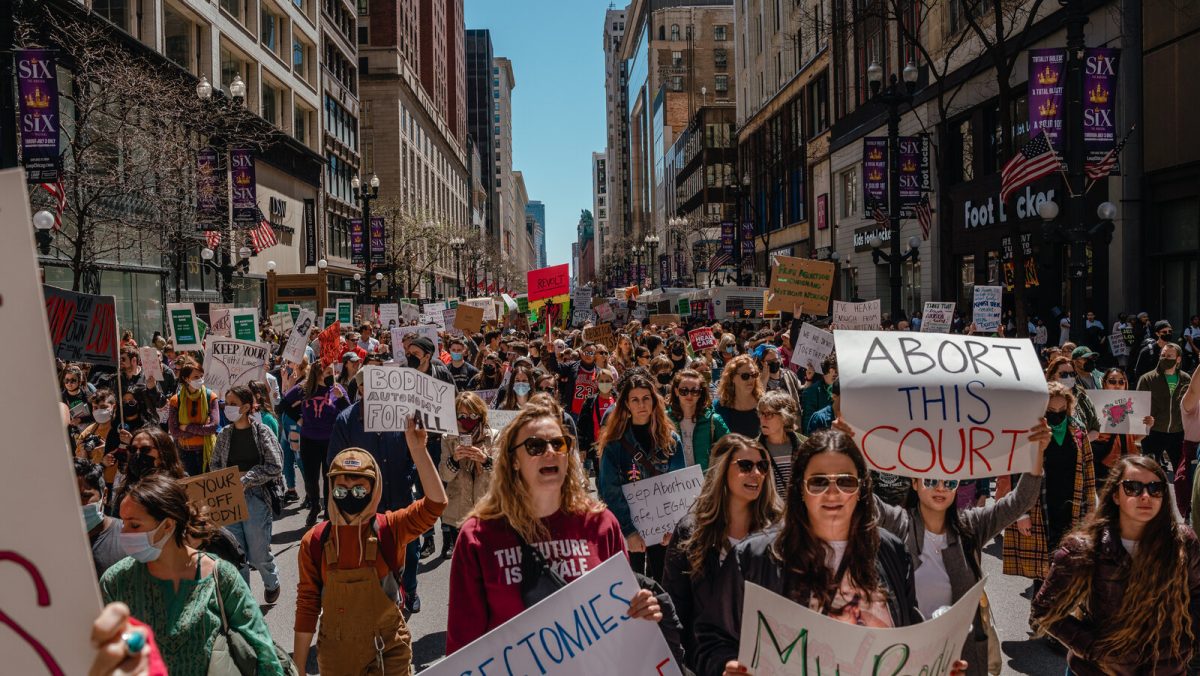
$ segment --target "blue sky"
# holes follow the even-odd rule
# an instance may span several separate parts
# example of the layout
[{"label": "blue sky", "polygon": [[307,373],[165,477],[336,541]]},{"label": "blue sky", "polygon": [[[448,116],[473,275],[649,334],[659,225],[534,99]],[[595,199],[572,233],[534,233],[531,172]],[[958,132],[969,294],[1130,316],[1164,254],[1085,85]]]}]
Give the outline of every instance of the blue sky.
[{"label": "blue sky", "polygon": [[523,173],[530,200],[541,200],[547,207],[547,260],[550,265],[570,262],[570,253],[581,208],[592,210],[591,152],[603,150],[605,139],[604,60],[602,46],[604,15],[609,6],[608,0],[465,0],[466,29],[490,29],[494,55],[511,59],[517,86],[513,93],[513,137],[514,169]]}]

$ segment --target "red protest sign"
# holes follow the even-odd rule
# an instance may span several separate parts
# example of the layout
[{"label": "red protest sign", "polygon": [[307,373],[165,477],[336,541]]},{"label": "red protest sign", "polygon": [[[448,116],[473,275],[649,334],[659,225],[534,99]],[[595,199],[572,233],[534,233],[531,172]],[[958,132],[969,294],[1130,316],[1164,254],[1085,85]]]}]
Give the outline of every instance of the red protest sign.
[{"label": "red protest sign", "polygon": [[716,341],[711,328],[705,327],[689,331],[688,336],[693,350],[697,352],[708,349],[712,349],[716,347]]},{"label": "red protest sign", "polygon": [[336,321],[318,335],[319,344],[321,349],[320,358],[322,369],[340,360],[342,353],[342,343],[340,322]]},{"label": "red protest sign", "polygon": [[570,290],[569,264],[558,265],[527,272],[528,301],[532,302],[561,295],[569,294]]}]

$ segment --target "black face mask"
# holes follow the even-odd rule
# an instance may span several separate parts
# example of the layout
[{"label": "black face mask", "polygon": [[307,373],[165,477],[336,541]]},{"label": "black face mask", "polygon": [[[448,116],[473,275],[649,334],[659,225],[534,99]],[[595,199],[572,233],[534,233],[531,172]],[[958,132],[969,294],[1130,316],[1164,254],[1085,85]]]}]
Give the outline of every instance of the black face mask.
[{"label": "black face mask", "polygon": [[326,376],[323,382],[325,386],[329,387],[333,385],[334,383],[334,378],[331,374],[330,376]]},{"label": "black face mask", "polygon": [[1090,358],[1084,361],[1084,369],[1087,371],[1091,371],[1095,369],[1096,361],[1094,358]]},{"label": "black face mask", "polygon": [[355,515],[361,513],[368,505],[372,497],[369,493],[361,498],[354,497],[353,494],[348,494],[344,497],[340,499],[334,498],[335,503],[341,512],[345,515]]},{"label": "black face mask", "polygon": [[1159,338],[1164,341],[1170,341],[1173,336],[1173,331],[1165,331],[1159,334]]},{"label": "black face mask", "polygon": [[768,369],[771,373],[776,373],[780,371],[780,363],[777,361],[773,362],[767,363]]},{"label": "black face mask", "polygon": [[496,369],[495,365],[491,364],[485,364],[483,367],[483,371],[485,374],[490,376],[496,374]]},{"label": "black face mask", "polygon": [[661,384],[665,385],[670,384],[672,378],[672,374],[661,374],[657,376],[657,381]]},{"label": "black face mask", "polygon": [[417,357],[412,355],[407,355],[407,365],[411,368],[415,369],[420,367],[421,363],[421,359]]},{"label": "black face mask", "polygon": [[127,472],[130,477],[144,477],[155,469],[155,459],[147,453],[139,452],[132,456],[127,467]]},{"label": "black face mask", "polygon": [[682,356],[684,353],[684,347],[677,345],[671,349],[672,354],[678,356]]},{"label": "black face mask", "polygon": [[1052,427],[1060,425],[1066,418],[1067,414],[1067,410],[1059,411],[1051,411],[1047,410],[1045,416],[1048,424]]}]

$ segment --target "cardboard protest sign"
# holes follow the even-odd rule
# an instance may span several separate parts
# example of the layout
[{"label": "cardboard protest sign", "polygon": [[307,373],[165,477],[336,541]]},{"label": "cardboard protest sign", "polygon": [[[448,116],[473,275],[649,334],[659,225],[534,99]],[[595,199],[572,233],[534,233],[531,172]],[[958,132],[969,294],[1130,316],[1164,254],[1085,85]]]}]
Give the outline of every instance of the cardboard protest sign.
[{"label": "cardboard protest sign", "polygon": [[879,331],[881,324],[881,311],[879,298],[869,301],[858,303],[833,301],[833,326],[839,329]]},{"label": "cardboard protest sign", "polygon": [[187,350],[199,348],[203,337],[198,327],[198,322],[193,303],[173,303],[168,305],[168,325],[171,330],[173,345],[177,350]]},{"label": "cardboard protest sign", "polygon": [[516,417],[520,412],[520,410],[500,410],[494,409],[488,411],[488,423],[490,428],[499,432],[505,429]]},{"label": "cardboard protest sign", "polygon": [[1035,445],[1028,441],[1028,430],[1044,415],[1048,388],[1033,346],[1028,340],[921,333],[837,331],[836,337],[842,418],[856,433],[856,441],[872,469],[909,477],[967,479],[1026,472],[1032,469]]},{"label": "cardboard protest sign", "polygon": [[379,306],[379,326],[385,329],[394,325],[398,325],[400,320],[399,307],[398,303],[381,303]]},{"label": "cardboard protest sign", "polygon": [[594,326],[588,327],[584,329],[584,340],[586,341],[604,345],[610,349],[615,349],[616,345],[616,337],[610,324],[605,323]]},{"label": "cardboard protest sign", "polygon": [[820,614],[751,582],[745,584],[738,655],[738,661],[757,676],[779,676],[817,674],[927,674],[931,676],[948,674],[953,663],[958,659],[972,624],[986,581],[985,577],[941,615],[917,624],[899,628],[881,627],[869,610],[846,610],[845,614],[860,612],[859,624],[851,618],[844,621]]},{"label": "cardboard protest sign", "polygon": [[422,324],[414,326],[396,327],[391,330],[392,339],[393,353],[398,354],[402,351],[403,340],[406,335],[411,334],[416,334],[427,338],[431,340],[435,346],[435,350],[440,350],[440,339],[437,325]]},{"label": "cardboard protest sign", "polygon": [[780,319],[782,314],[780,310],[770,310],[764,309],[768,307],[770,299],[770,290],[768,289],[763,291],[763,319]]},{"label": "cardboard protest sign", "polygon": [[833,351],[835,346],[833,333],[816,327],[808,323],[803,323],[801,327],[797,338],[797,342],[792,354],[791,363],[812,370],[816,373],[823,373],[822,363]]},{"label": "cardboard protest sign", "polygon": [[611,322],[616,320],[615,314],[611,305],[607,301],[593,307],[599,321],[602,322]]},{"label": "cardboard protest sign", "polygon": [[1147,391],[1101,390],[1088,390],[1087,395],[1093,405],[1100,424],[1100,432],[1107,434],[1128,434],[1143,435],[1149,433],[1143,419],[1151,414],[1151,393]]},{"label": "cardboard protest sign", "polygon": [[[487,673],[540,674],[547,676],[611,676],[615,674],[666,676],[680,676],[680,669],[658,627],[643,620],[632,619],[624,614],[639,587],[626,557],[618,555],[609,559],[510,620],[422,672],[420,676],[458,676]],[[505,575],[520,568],[519,551]],[[576,565],[573,557],[568,563]]]},{"label": "cardboard protest sign", "polygon": [[694,351],[698,352],[709,349],[715,349],[717,342],[711,328],[707,327],[702,327],[688,332],[688,337],[691,345]]},{"label": "cardboard protest sign", "polygon": [[977,332],[987,333],[998,332],[1000,327],[1002,308],[1002,286],[984,286],[976,285],[974,289],[973,312],[973,321]]},{"label": "cardboard protest sign", "polygon": [[[93,622],[102,608],[90,547],[80,510],[79,494],[65,428],[58,409],[60,399],[52,352],[62,341],[52,341],[46,318],[48,300],[41,286],[23,169],[0,171],[0,227],[6,234],[5,246],[0,247],[0,320],[4,325],[5,350],[0,351],[0,369],[19,389],[0,408],[0,422],[6,430],[4,472],[0,474],[0,508],[6,516],[0,522],[0,571],[0,602],[4,627],[0,629],[0,654],[5,674],[88,674],[96,652],[88,640]],[[33,507],[37,517],[24,517]],[[74,310],[61,316],[74,317]],[[116,342],[115,324],[111,341]]]},{"label": "cardboard protest sign", "polygon": [[458,308],[454,310],[455,314],[452,326],[461,330],[473,333],[479,331],[482,325],[484,316],[484,310],[476,306],[465,304],[460,304]]},{"label": "cardboard protest sign", "polygon": [[676,524],[689,510],[699,495],[703,484],[703,471],[699,465],[691,465],[683,469],[626,484],[621,487],[629,506],[632,519],[646,543],[657,544],[661,542],[664,534],[673,532]]},{"label": "cardboard protest sign", "polygon": [[336,308],[325,308],[323,312],[321,328],[327,328],[338,321],[338,312]]},{"label": "cardboard protest sign", "polygon": [[816,315],[823,315],[827,313],[836,265],[830,262],[811,259],[790,257],[781,255],[774,257],[777,263],[774,267],[769,292],[768,305],[763,310],[786,312],[797,312]]},{"label": "cardboard protest sign", "polygon": [[65,361],[87,362],[96,365],[117,366],[118,340],[114,297],[78,293],[49,286],[43,286],[45,314],[49,323],[51,340],[56,357]]},{"label": "cardboard protest sign", "polygon": [[349,299],[337,299],[336,304],[337,316],[337,320],[343,327],[350,327],[354,324],[353,315],[353,300]]},{"label": "cardboard protest sign", "polygon": [[320,356],[321,368],[324,368],[332,364],[339,363],[342,355],[342,343],[340,322],[336,321],[334,323],[322,330],[318,337],[318,342],[320,350]]},{"label": "cardboard protest sign", "polygon": [[454,405],[455,387],[453,383],[447,383],[413,369],[405,367],[365,366],[362,370],[364,374],[362,399],[365,431],[370,432],[404,431],[408,416],[415,415],[420,417],[425,428],[431,432],[451,434],[458,434],[456,413]]},{"label": "cardboard protest sign", "polygon": [[147,377],[153,378],[156,382],[161,382],[163,377],[163,365],[159,351],[154,346],[138,347],[138,355],[143,371]]},{"label": "cardboard protest sign", "polygon": [[569,294],[570,288],[570,276],[568,263],[530,271],[527,274],[528,301],[532,303],[541,300]]},{"label": "cardboard protest sign", "polygon": [[235,466],[187,478],[180,481],[187,491],[189,503],[207,506],[209,519],[215,526],[222,527],[246,520],[249,515],[239,469]]},{"label": "cardboard protest sign", "polygon": [[282,354],[284,360],[299,364],[303,359],[306,353],[306,348],[310,341],[308,336],[316,321],[315,313],[305,309],[301,309],[292,331],[288,338],[286,345]]},{"label": "cardboard protest sign", "polygon": [[264,379],[266,361],[270,353],[267,344],[222,337],[213,337],[207,342],[204,363],[204,377],[206,386],[223,398],[228,389],[237,385],[245,385],[252,381]]},{"label": "cardboard protest sign", "polygon": [[681,319],[679,315],[675,314],[654,314],[650,316],[649,321],[651,325],[662,326],[666,327],[672,324],[681,325]]},{"label": "cardboard protest sign", "polygon": [[420,309],[417,305],[409,303],[400,303],[401,319],[407,323],[414,323],[419,321],[420,315]]},{"label": "cardboard protest sign", "polygon": [[269,319],[271,327],[278,336],[285,336],[289,334],[294,325],[294,320],[290,312],[281,312],[270,315]]},{"label": "cardboard protest sign", "polygon": [[955,307],[955,302],[930,302],[924,303],[921,319],[920,332],[939,333],[949,333],[953,322]]}]

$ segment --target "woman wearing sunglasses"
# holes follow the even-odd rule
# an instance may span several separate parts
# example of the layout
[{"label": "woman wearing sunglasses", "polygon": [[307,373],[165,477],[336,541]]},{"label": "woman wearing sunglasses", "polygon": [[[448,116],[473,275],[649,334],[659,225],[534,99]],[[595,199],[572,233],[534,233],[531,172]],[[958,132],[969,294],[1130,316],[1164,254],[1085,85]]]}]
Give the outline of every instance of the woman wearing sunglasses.
[{"label": "woman wearing sunglasses", "polygon": [[[450,655],[512,618],[557,589],[613,556],[626,553],[617,518],[585,490],[579,456],[572,452],[572,438],[562,424],[561,410],[540,398],[526,406],[499,436],[491,488],[462,525],[451,562],[446,653]],[[636,593],[626,615],[657,622],[663,618],[658,601],[648,590]]]},{"label": "woman wearing sunglasses", "polygon": [[[733,559],[721,567],[713,583],[711,597],[720,601],[703,606],[696,622],[697,672],[701,676],[748,674],[747,668],[737,661],[745,582],[752,582],[838,621],[864,626],[899,627],[920,623],[910,560],[899,539],[877,527],[875,503],[870,497],[870,479],[863,456],[850,436],[836,430],[818,432],[804,442],[795,461],[781,527],[751,536],[733,550]],[[951,673],[962,673],[966,666],[960,659]]]},{"label": "woman wearing sunglasses", "polygon": [[451,558],[458,531],[470,512],[488,491],[494,465],[496,431],[489,428],[486,405],[474,392],[462,392],[457,395],[455,403],[459,435],[442,435],[442,448],[439,472],[446,487],[448,503],[442,515],[443,531],[443,545],[442,558]]},{"label": "woman wearing sunglasses", "polygon": [[697,464],[704,470],[708,469],[710,462],[710,451],[719,439],[728,434],[729,430],[722,417],[711,409],[709,390],[703,382],[701,373],[691,368],[686,368],[675,374],[671,387],[670,403],[668,414],[681,438],[686,466]]},{"label": "woman wearing sunglasses", "polygon": [[155,472],[161,472],[173,479],[184,479],[186,475],[173,438],[159,427],[144,427],[134,432],[128,448],[129,453],[124,473],[118,476],[114,484],[110,506],[112,513],[117,513],[121,502],[130,487],[145,476]]},{"label": "woman wearing sunglasses", "polygon": [[671,598],[683,627],[682,639],[686,666],[694,670],[697,648],[693,623],[705,604],[717,602],[713,587],[719,568],[736,545],[773,524],[779,519],[782,507],[770,479],[771,467],[765,448],[742,435],[725,435],[713,448],[711,470],[707,471],[701,492],[686,516],[676,525],[666,556],[663,584]]},{"label": "woman wearing sunglasses", "polygon": [[1101,493],[1098,509],[1063,541],[1062,547],[1056,551],[1050,573],[1031,605],[1032,624],[1042,633],[1050,635],[1066,646],[1069,673],[1087,676],[1106,674],[1185,674],[1196,649],[1196,637],[1200,635],[1200,548],[1191,529],[1177,521],[1165,501],[1168,481],[1164,468],[1147,456],[1128,455],[1117,460]]},{"label": "woman wearing sunglasses", "polygon": [[671,536],[665,535],[662,542],[646,543],[638,532],[621,486],[684,468],[685,458],[682,443],[653,382],[642,372],[634,371],[626,374],[620,386],[619,393],[597,440],[601,453],[597,485],[598,493],[616,517],[627,543],[634,569],[657,579],[661,577],[664,546]]},{"label": "woman wearing sunglasses", "polygon": [[[1104,485],[1112,468],[1120,458],[1129,455],[1140,455],[1138,442],[1145,435],[1100,433],[1092,443],[1096,480],[1098,488]],[[1105,372],[1101,380],[1101,388],[1107,390],[1130,390],[1128,378],[1124,370],[1118,367],[1112,367]],[[1153,424],[1154,416],[1145,416],[1144,421],[1148,430]]]},{"label": "woman wearing sunglasses", "polygon": [[761,432],[757,409],[758,400],[763,396],[763,387],[759,377],[759,371],[752,356],[748,355],[739,355],[728,360],[724,367],[717,390],[719,399],[714,405],[714,411],[724,419],[731,432],[752,438],[757,438]]}]

